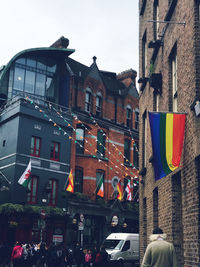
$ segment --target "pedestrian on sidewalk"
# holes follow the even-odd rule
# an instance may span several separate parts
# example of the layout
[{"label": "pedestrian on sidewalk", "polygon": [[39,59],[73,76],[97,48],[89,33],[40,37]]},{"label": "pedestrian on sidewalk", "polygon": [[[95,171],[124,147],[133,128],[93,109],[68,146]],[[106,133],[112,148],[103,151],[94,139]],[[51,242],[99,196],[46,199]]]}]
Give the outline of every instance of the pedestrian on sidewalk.
[{"label": "pedestrian on sidewalk", "polygon": [[166,234],[164,234],[162,229],[160,228],[155,228],[152,235],[150,236],[150,240],[151,242],[147,247],[142,263],[141,267],[179,267],[175,251],[173,244],[166,241]]}]

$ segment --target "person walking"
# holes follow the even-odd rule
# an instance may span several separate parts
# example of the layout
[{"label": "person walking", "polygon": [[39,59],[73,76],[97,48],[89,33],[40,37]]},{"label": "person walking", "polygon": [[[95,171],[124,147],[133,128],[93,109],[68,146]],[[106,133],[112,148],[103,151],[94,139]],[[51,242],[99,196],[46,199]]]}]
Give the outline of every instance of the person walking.
[{"label": "person walking", "polygon": [[91,251],[89,248],[86,252],[85,257],[85,265],[86,267],[90,267],[90,263],[92,263],[92,256]]},{"label": "person walking", "polygon": [[162,229],[160,228],[154,228],[153,233],[150,237],[150,241],[152,242],[148,245],[144,255],[141,267],[177,267],[179,266],[173,244],[166,241],[166,234],[164,234]]},{"label": "person walking", "polygon": [[84,257],[83,248],[79,245],[81,244],[77,243],[74,251],[74,259],[77,266],[77,267],[81,267],[82,263],[84,263]]},{"label": "person walking", "polygon": [[12,264],[13,262],[13,267],[21,267],[22,265],[22,257],[23,251],[22,244],[18,242],[17,241],[12,251],[11,258]]}]

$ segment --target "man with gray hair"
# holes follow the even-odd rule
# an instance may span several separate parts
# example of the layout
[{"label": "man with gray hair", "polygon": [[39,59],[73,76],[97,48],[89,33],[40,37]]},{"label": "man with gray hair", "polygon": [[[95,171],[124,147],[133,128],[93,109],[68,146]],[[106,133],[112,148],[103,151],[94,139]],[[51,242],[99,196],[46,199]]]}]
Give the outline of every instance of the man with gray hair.
[{"label": "man with gray hair", "polygon": [[173,244],[166,241],[166,234],[163,233],[162,229],[158,228],[154,229],[153,233],[150,237],[151,242],[147,247],[142,263],[141,267],[177,267],[179,266]]}]

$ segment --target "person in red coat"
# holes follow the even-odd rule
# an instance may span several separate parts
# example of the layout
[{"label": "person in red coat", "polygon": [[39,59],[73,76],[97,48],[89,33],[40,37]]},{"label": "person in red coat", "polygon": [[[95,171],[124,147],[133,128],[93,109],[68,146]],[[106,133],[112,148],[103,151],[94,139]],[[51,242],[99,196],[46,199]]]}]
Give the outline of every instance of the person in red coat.
[{"label": "person in red coat", "polygon": [[12,263],[13,261],[13,267],[20,267],[22,263],[22,257],[23,251],[22,244],[18,242],[17,241],[12,251],[11,258]]}]

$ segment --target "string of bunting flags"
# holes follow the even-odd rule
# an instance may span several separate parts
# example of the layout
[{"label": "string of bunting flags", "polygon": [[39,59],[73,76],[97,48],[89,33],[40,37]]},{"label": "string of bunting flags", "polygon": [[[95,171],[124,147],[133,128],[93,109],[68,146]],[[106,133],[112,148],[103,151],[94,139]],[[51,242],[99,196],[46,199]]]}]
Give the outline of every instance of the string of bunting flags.
[{"label": "string of bunting flags", "polygon": [[[138,180],[138,170],[129,161],[116,146],[116,145],[112,143],[112,145],[115,149],[117,153],[119,153],[127,163],[130,167],[128,168],[121,162],[117,159],[116,160],[115,155],[111,154],[111,152],[101,143],[100,143],[110,156],[112,156],[117,163],[115,164],[111,159],[109,159],[109,163],[112,164],[113,167],[110,166],[105,162],[100,159],[90,151],[80,144],[72,134],[72,136],[68,133],[48,115],[47,114],[41,107],[28,97],[27,96],[25,100],[34,105],[34,108],[44,115],[44,117],[48,119],[52,123],[55,128],[56,126],[58,130],[63,132],[63,135],[69,137],[67,138],[71,139],[81,147],[94,158],[98,158],[98,162],[102,162],[105,166],[112,170],[114,169],[115,173],[119,175],[121,173],[125,176],[134,176],[132,179],[137,179],[137,181],[134,181],[134,186],[135,186],[139,183]],[[66,124],[67,126],[72,128],[73,132],[76,132],[76,130],[71,123],[65,119],[59,111],[53,106],[49,103],[48,106],[49,109],[54,111]],[[85,125],[73,112],[72,114],[74,120],[81,124],[85,127]],[[94,119],[93,117],[92,117],[94,125],[100,129],[101,129],[98,124]],[[90,147],[92,147],[92,144],[88,142],[85,138],[85,142],[89,144]],[[90,130],[87,128],[88,134],[92,134]],[[125,175],[122,168],[123,166],[126,171]],[[133,144],[135,144],[135,142],[133,138],[132,139]],[[107,136],[106,139],[109,143],[109,139]],[[134,170],[135,174],[132,172],[132,168]],[[120,166],[116,165],[117,164],[120,164]],[[96,141],[97,143],[97,139],[96,137]],[[104,158],[107,159],[108,161],[108,158]],[[95,151],[97,151],[96,148]]]}]

